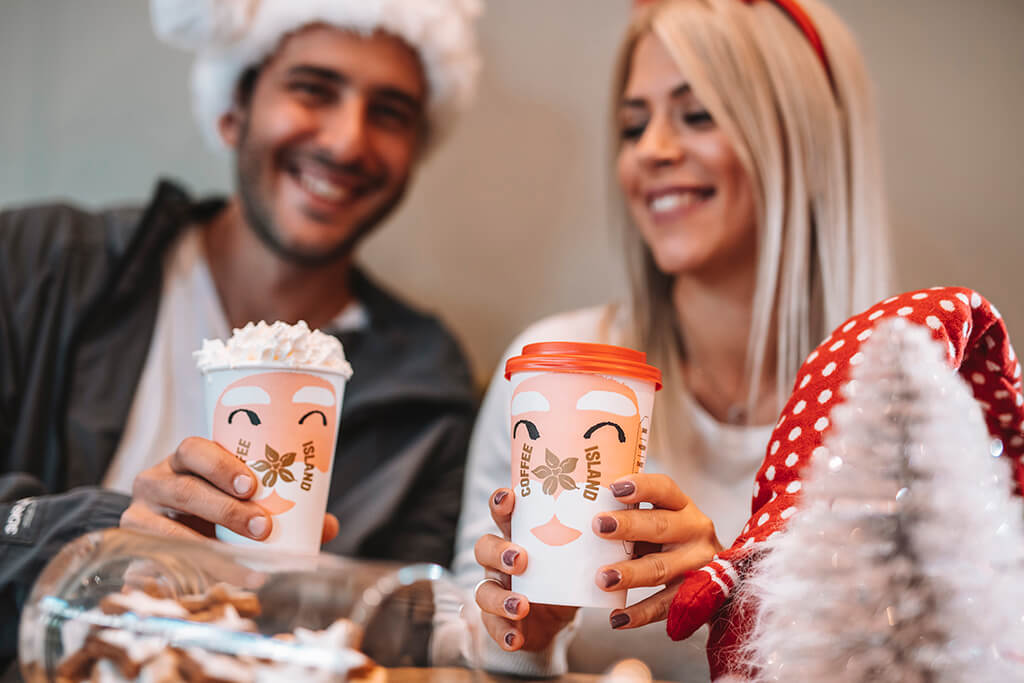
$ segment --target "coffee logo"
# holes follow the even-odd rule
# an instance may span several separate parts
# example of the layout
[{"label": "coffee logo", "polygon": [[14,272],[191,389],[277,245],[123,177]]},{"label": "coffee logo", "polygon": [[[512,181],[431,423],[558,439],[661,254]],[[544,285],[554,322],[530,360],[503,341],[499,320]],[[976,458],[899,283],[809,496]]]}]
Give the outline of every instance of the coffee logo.
[{"label": "coffee logo", "polygon": [[240,437],[236,450],[236,457],[243,462],[246,462],[249,450],[251,446],[251,442]]},{"label": "coffee logo", "polygon": [[577,490],[576,481],[568,475],[575,470],[578,460],[575,456],[561,461],[550,449],[546,449],[545,455],[546,465],[541,465],[531,470],[534,475],[543,480],[542,489],[545,494],[552,495],[557,491],[560,486],[566,490]]},{"label": "coffee logo", "polygon": [[313,480],[313,473],[315,469],[315,449],[313,441],[308,441],[303,444],[303,462],[304,464],[303,479],[299,486],[305,491],[311,491]]},{"label": "coffee logo", "polygon": [[648,447],[649,433],[649,417],[644,416],[640,422],[637,438],[637,449],[634,460],[633,472],[639,472],[643,471],[646,461],[646,452]]},{"label": "coffee logo", "polygon": [[519,469],[520,475],[520,495],[524,497],[529,496],[531,492],[529,475],[530,471],[530,462],[532,454],[532,447],[527,443],[523,443]]},{"label": "coffee logo", "polygon": [[293,452],[280,455],[268,443],[265,448],[266,452],[266,459],[257,461],[251,465],[256,472],[264,472],[262,483],[265,487],[273,487],[276,483],[279,476],[283,482],[294,482],[295,478],[287,468],[293,464],[297,455]]},{"label": "coffee logo", "polygon": [[596,502],[600,485],[601,471],[600,473],[601,455],[597,446],[593,446],[584,449],[587,467],[587,476],[585,485],[585,489],[582,494],[585,499]]}]

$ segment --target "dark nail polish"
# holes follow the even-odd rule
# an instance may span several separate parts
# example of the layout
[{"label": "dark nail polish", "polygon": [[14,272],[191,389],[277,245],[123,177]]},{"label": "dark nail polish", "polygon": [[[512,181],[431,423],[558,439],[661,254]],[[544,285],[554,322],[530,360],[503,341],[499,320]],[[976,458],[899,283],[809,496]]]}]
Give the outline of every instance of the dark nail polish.
[{"label": "dark nail polish", "polygon": [[515,633],[510,631],[505,634],[504,639],[505,642],[508,647],[512,646],[515,639]]},{"label": "dark nail polish", "polygon": [[507,598],[504,602],[504,608],[507,613],[511,615],[517,615],[520,602],[518,597],[511,596]]},{"label": "dark nail polish", "polygon": [[601,579],[605,588],[610,588],[618,584],[621,580],[621,574],[618,570],[610,569],[601,572]]},{"label": "dark nail polish", "polygon": [[501,558],[504,565],[510,568],[514,566],[515,561],[519,554],[517,550],[510,548],[502,552]]},{"label": "dark nail polish", "polygon": [[617,521],[613,518],[605,516],[600,516],[597,518],[598,524],[598,529],[599,533],[605,534],[613,532],[617,529]]},{"label": "dark nail polish", "polygon": [[621,497],[631,495],[635,492],[635,486],[633,482],[627,481],[623,482],[619,482],[611,484],[610,489],[614,496]]},{"label": "dark nail polish", "polygon": [[495,506],[500,505],[502,501],[506,498],[508,494],[508,490],[501,490],[495,494],[493,498],[493,502]]},{"label": "dark nail polish", "polygon": [[631,621],[628,615],[624,613],[612,615],[610,619],[610,624],[612,628],[618,628],[622,627],[626,625]]}]

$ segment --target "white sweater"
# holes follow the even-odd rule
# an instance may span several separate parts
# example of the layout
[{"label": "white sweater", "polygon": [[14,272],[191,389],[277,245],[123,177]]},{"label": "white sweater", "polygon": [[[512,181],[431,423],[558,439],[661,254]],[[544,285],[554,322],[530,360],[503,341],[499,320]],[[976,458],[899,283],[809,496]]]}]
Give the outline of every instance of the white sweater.
[{"label": "white sweater", "polygon": [[[509,484],[511,388],[503,375],[506,358],[520,353],[523,345],[537,341],[571,341],[622,344],[626,322],[623,314],[611,318],[610,308],[598,307],[557,315],[534,324],[512,342],[495,372],[480,411],[470,445],[453,569],[459,582],[468,592],[484,575],[473,554],[474,544],[482,534],[500,533],[490,517],[488,502],[493,490]],[[622,658],[632,657],[644,660],[659,680],[706,681],[709,676],[705,653],[706,628],[684,642],[673,642],[667,636],[664,622],[624,631],[613,631],[608,624],[609,611],[584,607],[573,626],[563,631],[549,650],[541,653],[507,653],[488,640],[485,656],[486,668],[524,675],[555,675],[566,671],[600,673]],[[728,546],[741,530],[749,515],[752,482],[763,458],[771,427],[737,427],[718,423],[692,400],[687,400],[696,438],[687,453],[648,453],[646,471],[670,474],[682,489],[715,524],[720,541]],[[629,604],[655,591],[630,591]],[[663,382],[670,384],[677,378],[666,377]]]}]

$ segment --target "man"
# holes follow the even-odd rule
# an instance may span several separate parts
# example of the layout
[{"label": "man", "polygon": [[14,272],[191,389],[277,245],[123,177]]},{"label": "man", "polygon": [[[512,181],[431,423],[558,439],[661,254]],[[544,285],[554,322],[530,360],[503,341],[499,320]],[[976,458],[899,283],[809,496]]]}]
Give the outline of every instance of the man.
[{"label": "man", "polygon": [[204,338],[225,337],[248,321],[303,321],[340,336],[355,373],[346,390],[325,531],[326,551],[409,561],[450,562],[466,446],[474,407],[469,370],[455,342],[435,319],[412,310],[374,284],[353,265],[354,248],[398,205],[418,161],[466,101],[477,71],[472,0],[251,0],[247,2],[153,1],[154,25],[165,40],[198,51],[193,80],[196,115],[207,136],[234,150],[236,189],[229,199],[195,202],[173,184],[161,182],[146,208],[89,214],[68,206],[29,207],[0,215],[0,504],[0,660],[13,658],[17,615],[40,568],[64,543],[90,530],[119,524],[183,537],[206,533],[216,522],[257,540],[270,534],[271,517],[247,498],[256,487],[250,469],[216,444],[196,436],[206,434],[200,380],[191,355]]}]

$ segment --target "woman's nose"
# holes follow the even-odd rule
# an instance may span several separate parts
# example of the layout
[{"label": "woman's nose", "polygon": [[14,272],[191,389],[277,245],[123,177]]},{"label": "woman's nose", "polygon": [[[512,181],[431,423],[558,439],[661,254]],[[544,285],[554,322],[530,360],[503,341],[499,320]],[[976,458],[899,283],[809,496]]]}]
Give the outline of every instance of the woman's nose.
[{"label": "woman's nose", "polygon": [[637,152],[642,163],[653,166],[677,163],[684,158],[684,145],[679,133],[666,116],[656,115],[650,120],[637,144]]}]

